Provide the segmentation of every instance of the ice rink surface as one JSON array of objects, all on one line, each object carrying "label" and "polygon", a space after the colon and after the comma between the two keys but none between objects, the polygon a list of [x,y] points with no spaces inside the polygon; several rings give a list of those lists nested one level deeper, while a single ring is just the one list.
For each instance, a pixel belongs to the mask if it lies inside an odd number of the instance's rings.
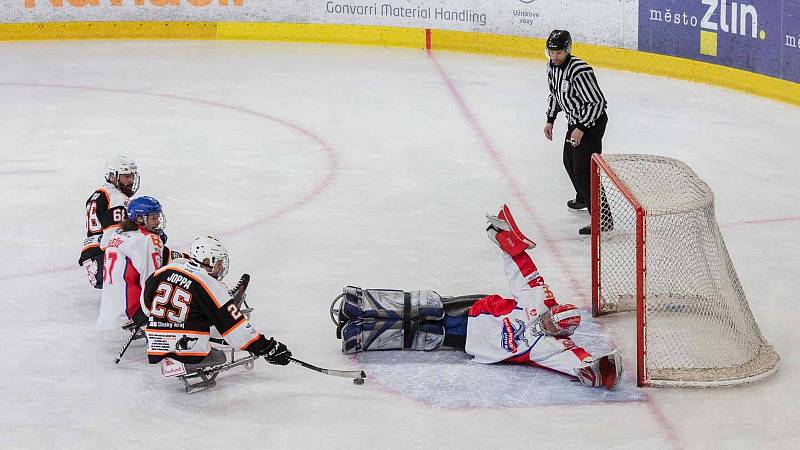
[{"label": "ice rink surface", "polygon": [[[412,50],[287,43],[281,42],[108,42],[3,43],[0,47],[0,205],[0,301],[4,317],[0,343],[0,448],[447,448],[786,448],[795,446],[800,422],[796,328],[800,320],[796,283],[800,256],[799,170],[800,108],[704,85],[595,68],[610,105],[605,153],[656,153],[684,160],[715,190],[718,221],[759,326],[783,359],[776,375],[762,384],[718,390],[640,389],[635,386],[635,338],[632,314],[602,317],[580,329],[622,349],[626,373],[621,387],[613,392],[585,388],[563,376],[522,366],[479,366],[460,353],[342,355],[327,305],[348,283],[370,288],[433,289],[444,295],[508,292],[497,250],[484,235],[484,215],[507,201],[523,230],[540,244],[532,254],[559,301],[589,307],[589,241],[579,241],[577,231],[589,217],[568,213],[564,204],[573,191],[561,164],[561,144],[566,125],[560,117],[552,144],[543,138],[546,82],[544,61]],[[105,159],[120,152],[137,160],[142,176],[141,194],[157,196],[165,207],[170,246],[183,250],[196,234],[212,233],[222,238],[231,253],[231,282],[244,271],[253,275],[248,295],[255,325],[287,344],[296,357],[329,368],[364,368],[369,378],[363,387],[294,366],[278,367],[259,361],[254,371],[234,370],[220,375],[216,389],[186,396],[177,380],[162,378],[157,367],[147,365],[142,341],[135,342],[119,367],[112,363],[125,335],[94,330],[99,298],[76,263],[84,231],[84,201],[101,182]]]}]

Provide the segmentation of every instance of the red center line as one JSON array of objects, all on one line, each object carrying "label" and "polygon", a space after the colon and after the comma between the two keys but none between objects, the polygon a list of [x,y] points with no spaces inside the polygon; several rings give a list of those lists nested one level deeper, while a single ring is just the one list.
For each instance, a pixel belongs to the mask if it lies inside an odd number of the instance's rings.
[{"label": "red center line", "polygon": [[[557,263],[562,269],[573,291],[582,298],[586,298],[585,293],[575,276],[566,264],[558,245],[558,241],[551,239],[546,229],[541,223],[527,199],[517,180],[512,174],[502,156],[488,137],[478,121],[467,105],[463,97],[443,69],[431,51],[427,49],[427,54],[456,102],[486,151],[491,157],[498,169],[507,181],[514,197],[523,207],[538,229],[543,241],[549,243],[548,247],[553,253]],[[675,448],[681,447],[676,434],[669,422],[653,401],[651,395],[646,391],[645,403],[655,420],[662,429],[666,439]]]},{"label": "red center line", "polygon": [[587,298],[586,293],[573,272],[566,264],[556,240],[552,238],[538,217],[516,178],[511,172],[501,154],[490,140],[452,81],[447,75],[432,52],[428,49],[427,53],[434,66],[465,117],[481,142],[484,148],[494,162],[501,174],[507,181],[513,197],[521,205],[528,216],[534,223],[538,231],[534,241],[541,241],[549,244],[545,248],[553,253],[558,266],[563,268],[562,273],[566,276],[569,286],[576,295],[581,298]]}]

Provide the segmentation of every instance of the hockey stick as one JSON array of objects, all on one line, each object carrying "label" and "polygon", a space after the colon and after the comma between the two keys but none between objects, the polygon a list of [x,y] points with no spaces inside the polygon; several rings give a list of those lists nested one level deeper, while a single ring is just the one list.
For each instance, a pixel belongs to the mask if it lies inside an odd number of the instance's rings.
[{"label": "hockey stick", "polygon": [[245,273],[240,278],[236,285],[229,291],[229,295],[231,295],[231,298],[239,308],[243,302],[245,306],[249,308],[244,299],[246,290],[249,285],[250,279],[251,278],[249,274]]},{"label": "hockey stick", "polygon": [[251,314],[254,309],[249,306],[246,300],[245,292],[249,285],[251,276],[246,273],[242,275],[237,283],[229,292],[234,303],[239,309],[245,317],[249,320]]},{"label": "hockey stick", "polygon": [[362,380],[366,378],[365,372],[361,370],[341,370],[327,369],[319,367],[291,357],[289,357],[289,360],[303,367],[323,374],[346,378],[360,379]]},{"label": "hockey stick", "polygon": [[134,328],[131,333],[124,345],[119,352],[117,357],[115,359],[113,363],[118,364],[132,342],[132,341],[136,339],[138,328]]},{"label": "hockey stick", "polygon": [[[366,378],[365,372],[360,370],[352,370],[348,371],[342,370],[327,369],[316,366],[297,359],[290,357],[289,360],[308,369],[313,370],[328,375],[346,378],[361,379]],[[211,337],[208,341],[223,345],[229,345],[225,340]]]}]

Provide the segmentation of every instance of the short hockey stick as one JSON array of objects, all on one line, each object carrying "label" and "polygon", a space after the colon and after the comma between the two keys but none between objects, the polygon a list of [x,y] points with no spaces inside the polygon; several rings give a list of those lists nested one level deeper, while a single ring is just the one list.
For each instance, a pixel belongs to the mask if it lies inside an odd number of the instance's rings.
[{"label": "short hockey stick", "polygon": [[[305,368],[328,375],[346,378],[361,379],[367,378],[365,372],[360,370],[338,370],[322,368],[305,362],[301,360],[290,357],[289,360]],[[223,345],[230,345],[222,339],[214,338],[209,338],[211,342]]]},{"label": "short hockey stick", "polygon": [[137,328],[134,328],[131,332],[131,333],[124,345],[119,352],[117,357],[115,359],[113,363],[118,364],[132,342],[135,338],[137,334]]},{"label": "short hockey stick", "polygon": [[360,370],[338,370],[321,368],[316,366],[294,358],[290,357],[289,360],[305,368],[321,373],[328,375],[346,378],[361,379],[367,378],[365,372]]}]

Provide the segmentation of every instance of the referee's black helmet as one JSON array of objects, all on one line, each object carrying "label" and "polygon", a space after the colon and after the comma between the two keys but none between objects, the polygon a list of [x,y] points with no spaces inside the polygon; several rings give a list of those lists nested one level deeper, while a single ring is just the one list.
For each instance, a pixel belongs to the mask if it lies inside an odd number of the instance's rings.
[{"label": "referee's black helmet", "polygon": [[569,32],[565,30],[560,30],[556,29],[551,32],[546,42],[547,50],[564,50],[568,53],[572,52],[571,51],[572,40]]}]

